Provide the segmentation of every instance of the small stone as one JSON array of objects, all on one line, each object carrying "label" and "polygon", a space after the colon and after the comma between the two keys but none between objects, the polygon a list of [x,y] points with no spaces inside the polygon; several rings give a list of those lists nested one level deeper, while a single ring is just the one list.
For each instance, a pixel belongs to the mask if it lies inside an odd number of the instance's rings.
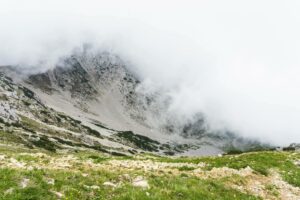
[{"label": "small stone", "polygon": [[294,161],[294,163],[295,165],[300,167],[300,160],[296,160],[298,161]]},{"label": "small stone", "polygon": [[136,187],[140,187],[144,189],[149,189],[150,187],[147,181],[148,180],[146,180],[141,176],[136,177],[134,180],[133,179],[132,185]]},{"label": "small stone", "polygon": [[64,195],[62,193],[54,191],[50,191],[53,193],[59,198],[62,198]]},{"label": "small stone", "polygon": [[14,190],[14,188],[11,188],[7,190],[3,193],[6,195],[12,194]]},{"label": "small stone", "polygon": [[0,155],[0,160],[4,160],[6,156],[4,155]]},{"label": "small stone", "polygon": [[205,167],[207,165],[203,162],[200,162],[196,165],[199,167]]},{"label": "small stone", "polygon": [[10,162],[13,167],[20,168],[24,168],[25,167],[25,163],[17,161],[16,159],[12,158],[10,158]]},{"label": "small stone", "polygon": [[21,182],[20,184],[21,188],[26,188],[27,187],[30,180],[31,179],[24,178]]},{"label": "small stone", "polygon": [[103,185],[105,186],[116,187],[117,185],[111,182],[104,182]]},{"label": "small stone", "polygon": [[92,188],[90,189],[96,190],[100,189],[100,187],[96,185],[93,185],[89,187]]},{"label": "small stone", "polygon": [[47,178],[47,183],[50,185],[54,185],[55,184],[55,180],[51,178],[49,178],[48,180]]},{"label": "small stone", "polygon": [[129,174],[124,174],[120,176],[121,181],[122,180],[131,181],[131,178]]},{"label": "small stone", "polygon": [[84,185],[85,188],[90,189],[96,190],[100,189],[100,187],[96,185],[88,186],[89,185]]}]

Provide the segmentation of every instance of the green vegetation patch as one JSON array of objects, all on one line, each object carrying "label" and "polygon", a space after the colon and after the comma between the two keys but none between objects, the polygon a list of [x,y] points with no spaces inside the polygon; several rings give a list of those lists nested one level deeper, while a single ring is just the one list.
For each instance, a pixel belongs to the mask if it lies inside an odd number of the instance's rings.
[{"label": "green vegetation patch", "polygon": [[33,145],[35,145],[37,147],[45,149],[52,152],[56,152],[57,149],[59,149],[59,146],[55,144],[55,143],[50,140],[49,139],[47,136],[40,136],[38,140],[33,140],[31,141]]},{"label": "green vegetation patch", "polygon": [[[150,189],[145,189],[133,187],[129,181],[120,179],[121,172],[112,172],[107,170],[89,171],[86,176],[81,172],[49,170],[35,170],[27,171],[3,168],[5,169],[0,169],[0,199],[10,200],[23,199],[28,200],[49,199],[57,199],[58,195],[62,195],[62,199],[115,199],[119,200],[140,199],[152,200],[185,199],[198,200],[200,199],[213,200],[217,199],[222,200],[246,199],[255,200],[259,198],[246,194],[240,192],[233,189],[228,189],[222,182],[202,180],[194,177],[176,176],[158,176],[150,175],[146,177],[150,185]],[[121,183],[116,187],[104,186],[103,183],[108,181],[116,184]],[[24,179],[28,180],[24,188],[21,183]],[[52,179],[52,183],[48,182]],[[132,173],[130,176],[134,176]]]},{"label": "green vegetation patch", "polygon": [[190,171],[195,170],[195,167],[185,166],[181,166],[183,167],[179,167],[178,170],[181,171]]},{"label": "green vegetation patch", "polygon": [[295,160],[300,159],[300,153],[293,153],[270,151],[262,151],[260,152],[247,153],[236,155],[228,155],[220,157],[201,157],[193,158],[185,157],[175,158],[165,157],[161,157],[153,158],[156,160],[166,162],[192,163],[196,163],[196,164],[201,162],[206,163],[205,170],[210,170],[215,167],[217,168],[222,167],[227,167],[235,169],[240,169],[245,168],[248,166],[250,167],[258,173],[265,175],[268,175],[270,169],[277,169],[282,175],[285,180],[292,185],[300,187],[300,167],[295,165],[293,162]]},{"label": "green vegetation patch", "polygon": [[130,143],[131,143],[135,146],[146,151],[158,152],[158,145],[161,144],[157,141],[151,139],[145,136],[140,135],[136,134],[135,134],[131,131],[122,131],[124,132],[119,132],[115,135],[118,137],[124,139]]},{"label": "green vegetation patch", "polygon": [[89,156],[87,157],[91,159],[96,163],[100,163],[109,159],[110,158],[106,157],[95,155],[91,155]]}]

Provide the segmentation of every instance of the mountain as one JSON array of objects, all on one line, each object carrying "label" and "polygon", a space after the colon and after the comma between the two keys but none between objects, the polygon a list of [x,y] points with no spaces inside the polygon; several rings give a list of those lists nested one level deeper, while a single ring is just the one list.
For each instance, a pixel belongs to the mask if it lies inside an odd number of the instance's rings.
[{"label": "mountain", "polygon": [[152,88],[133,72],[129,64],[122,61],[118,56],[104,52],[95,54],[88,52],[80,52],[61,60],[58,65],[47,71],[33,72],[20,66],[0,66],[0,180],[0,199],[150,199],[296,199],[300,198],[300,163],[299,144],[292,144],[288,147],[271,151],[272,147],[247,138],[242,138],[229,131],[220,132],[211,130],[204,114],[200,113],[188,119],[182,117],[169,109],[172,101],[163,89]]},{"label": "mountain", "polygon": [[176,155],[214,155],[226,152],[235,152],[269,148],[267,145],[263,145],[256,141],[239,137],[230,131],[220,132],[214,132],[209,129],[204,117],[200,112],[191,119],[183,119],[168,109],[172,100],[167,96],[163,90],[155,89],[149,90],[148,86],[131,70],[130,64],[126,63],[116,55],[106,52],[99,52],[83,51],[64,58],[53,68],[45,72],[37,73],[28,73],[19,66],[4,66],[0,68],[0,120],[0,124],[3,130],[7,130],[11,133],[9,141],[34,148],[43,148],[53,151],[61,150],[94,149],[114,154],[134,154],[141,151],[155,152],[159,154]]}]

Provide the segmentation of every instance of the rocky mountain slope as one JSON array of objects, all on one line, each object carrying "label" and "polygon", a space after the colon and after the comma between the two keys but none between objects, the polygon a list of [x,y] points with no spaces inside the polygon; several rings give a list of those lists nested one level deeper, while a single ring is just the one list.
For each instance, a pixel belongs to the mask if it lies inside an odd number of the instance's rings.
[{"label": "rocky mountain slope", "polygon": [[270,148],[255,141],[241,138],[229,132],[218,133],[210,131],[205,119],[200,113],[191,120],[182,120],[168,109],[171,99],[160,90],[155,90],[148,92],[143,83],[118,56],[103,52],[97,53],[82,51],[64,59],[52,69],[42,73],[35,73],[27,74],[18,67],[9,66],[0,68],[0,93],[1,97],[0,108],[0,124],[3,129],[11,132],[15,140],[19,140],[23,144],[33,147],[42,147],[55,150],[64,149],[90,148],[117,153],[131,154],[137,151],[147,151],[171,155],[177,154],[184,155],[209,155],[222,153],[226,151],[237,151]]},{"label": "rocky mountain slope", "polygon": [[[156,90],[148,92],[143,84],[118,57],[107,53],[95,54],[80,53],[64,59],[58,66],[46,72],[29,74],[17,67],[7,66],[0,69],[0,199],[122,199],[247,199],[267,199],[298,200],[300,196],[300,165],[299,144],[293,144],[286,148],[275,150],[269,146],[245,138],[241,138],[230,132],[221,133],[210,131],[204,116],[199,113],[194,119],[181,121],[173,114],[168,111],[170,100],[162,91]],[[193,157],[196,156],[210,155],[210,157]],[[258,151],[245,153],[242,151]]]}]

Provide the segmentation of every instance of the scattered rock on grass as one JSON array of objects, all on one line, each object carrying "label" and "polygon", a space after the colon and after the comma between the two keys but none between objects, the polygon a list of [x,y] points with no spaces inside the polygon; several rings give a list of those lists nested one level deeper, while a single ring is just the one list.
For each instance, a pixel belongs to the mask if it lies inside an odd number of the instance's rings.
[{"label": "scattered rock on grass", "polygon": [[300,167],[300,160],[297,160],[295,161],[294,162],[295,165]]},{"label": "scattered rock on grass", "polygon": [[52,191],[50,191],[58,197],[58,198],[62,198],[64,195],[60,192]]},{"label": "scattered rock on grass", "polygon": [[12,194],[14,190],[14,188],[11,188],[7,190],[3,193],[6,195]]},{"label": "scattered rock on grass", "polygon": [[24,178],[21,182],[20,184],[21,188],[26,188],[28,186],[30,179]]},{"label": "scattered rock on grass", "polygon": [[132,185],[136,187],[140,187],[144,189],[149,189],[150,187],[147,180],[142,177],[143,176],[139,176],[137,177],[132,181]]},{"label": "scattered rock on grass", "polygon": [[55,180],[51,178],[49,178],[46,180],[47,184],[52,185],[56,184],[55,183]]},{"label": "scattered rock on grass", "polygon": [[113,187],[113,188],[117,187],[117,185],[111,182],[104,182],[103,185],[106,186]]},{"label": "scattered rock on grass", "polygon": [[124,174],[119,176],[119,180],[124,181],[131,181],[131,178],[129,174]]},{"label": "scattered rock on grass", "polygon": [[85,188],[89,189],[96,190],[100,189],[100,187],[96,185],[88,186],[89,185],[84,185]]}]

